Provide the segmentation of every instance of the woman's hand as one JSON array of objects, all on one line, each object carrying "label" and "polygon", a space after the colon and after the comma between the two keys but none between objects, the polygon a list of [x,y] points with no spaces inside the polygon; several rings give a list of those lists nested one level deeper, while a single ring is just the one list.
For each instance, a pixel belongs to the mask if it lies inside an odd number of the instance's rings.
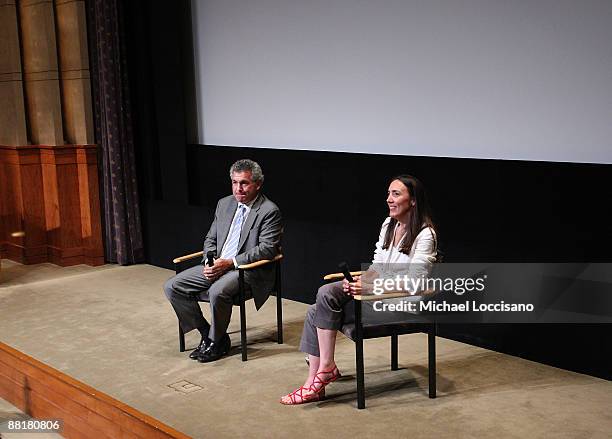
[{"label": "woman's hand", "polygon": [[343,290],[346,294],[351,295],[358,295],[362,293],[362,289],[361,276],[357,275],[353,276],[354,282],[350,282],[346,279],[343,280]]}]

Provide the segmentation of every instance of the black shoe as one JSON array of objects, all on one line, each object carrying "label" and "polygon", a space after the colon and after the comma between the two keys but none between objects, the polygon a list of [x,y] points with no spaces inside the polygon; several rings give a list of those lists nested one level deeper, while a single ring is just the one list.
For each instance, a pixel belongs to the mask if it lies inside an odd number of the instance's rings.
[{"label": "black shoe", "polygon": [[215,361],[221,358],[226,355],[229,351],[231,347],[231,342],[229,337],[226,332],[218,342],[211,342],[201,354],[197,358],[199,362],[203,363]]},{"label": "black shoe", "polygon": [[201,341],[197,348],[190,353],[189,356],[190,359],[197,360],[200,354],[204,352],[211,342],[210,339],[209,340],[207,336],[206,337],[202,337]]}]

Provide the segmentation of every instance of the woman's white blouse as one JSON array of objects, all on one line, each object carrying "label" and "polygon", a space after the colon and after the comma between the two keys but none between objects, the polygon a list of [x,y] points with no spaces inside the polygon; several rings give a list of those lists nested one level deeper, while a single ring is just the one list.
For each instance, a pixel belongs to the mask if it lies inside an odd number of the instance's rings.
[{"label": "woman's white blouse", "polygon": [[423,277],[427,278],[431,272],[433,265],[436,260],[437,252],[434,234],[435,232],[429,227],[424,228],[417,236],[408,254],[400,252],[398,246],[392,246],[383,250],[385,235],[390,222],[391,218],[387,217],[382,225],[372,262],[374,269],[383,277],[400,274],[415,278]]}]

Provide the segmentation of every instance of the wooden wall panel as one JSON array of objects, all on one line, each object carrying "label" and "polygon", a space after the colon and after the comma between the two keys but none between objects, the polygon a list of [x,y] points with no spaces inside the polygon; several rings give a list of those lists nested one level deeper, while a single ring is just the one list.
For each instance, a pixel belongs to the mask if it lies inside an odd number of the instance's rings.
[{"label": "wooden wall panel", "polygon": [[22,210],[22,218],[21,222],[24,235],[17,238],[17,244],[21,246],[22,250],[22,262],[27,264],[38,263],[47,261],[45,215],[42,201],[43,199],[41,190],[43,186],[40,164],[40,157],[36,148],[23,148],[16,151],[19,157],[19,169],[21,186]]},{"label": "wooden wall panel", "polygon": [[46,180],[46,184],[53,193],[53,198],[45,199],[45,205],[50,209],[57,209],[59,222],[53,227],[49,227],[47,231],[49,254],[49,260],[59,265],[71,265],[71,263],[79,263],[75,260],[82,255],[81,221],[80,216],[79,195],[80,191],[76,158],[76,150],[71,148],[57,147],[51,149],[41,149],[41,163],[44,174],[49,176]]},{"label": "wooden wall panel", "polygon": [[[0,252],[3,257],[7,257],[12,233],[24,230],[21,221],[22,216],[21,187],[17,156],[13,151],[0,149]],[[16,254],[11,254],[12,258],[16,258]]]},{"label": "wooden wall panel", "polygon": [[4,179],[8,183],[0,192],[3,206],[7,209],[2,218],[2,238],[4,242],[4,256],[26,264],[38,263],[47,261],[46,230],[41,191],[42,185],[42,177],[38,152],[36,148],[0,148],[0,164]]},{"label": "wooden wall panel", "polygon": [[85,0],[56,0],[56,17],[60,70],[65,136],[67,142],[75,144],[85,144],[94,142],[93,114],[92,109],[87,37],[85,4]]},{"label": "wooden wall panel", "polygon": [[17,12],[15,0],[1,0],[0,5],[0,144],[16,145],[21,144],[27,144],[27,137],[23,83],[19,35],[19,27],[17,21]]},{"label": "wooden wall panel", "polygon": [[93,122],[87,40],[87,26],[84,0],[0,0],[0,255],[27,264],[49,261],[63,266],[84,263],[97,266],[104,263],[96,149],[93,136]]},{"label": "wooden wall panel", "polygon": [[101,210],[99,196],[99,184],[98,175],[97,156],[95,148],[79,149],[77,155],[81,217],[81,232],[83,252],[83,262],[90,265],[100,265],[104,263],[104,254],[102,237],[101,216]]},{"label": "wooden wall panel", "polygon": [[64,145],[62,112],[57,54],[54,8],[53,0],[21,0],[19,4],[24,80],[26,92],[27,114],[30,125],[31,143],[39,145]]},{"label": "wooden wall panel", "polygon": [[[63,266],[78,264],[100,265],[104,263],[97,171],[96,145],[63,145],[59,146],[0,147],[0,182],[7,185],[0,192],[0,204],[2,208],[2,220],[0,224],[0,241],[3,245],[3,256],[28,264],[48,261]],[[23,236],[10,236],[16,231],[24,231]]]},{"label": "wooden wall panel", "polygon": [[18,351],[0,342],[0,396],[31,416],[37,418],[61,418],[64,422],[64,429],[62,435],[67,438],[95,438],[166,439],[171,438],[188,439],[188,436],[133,408]]}]

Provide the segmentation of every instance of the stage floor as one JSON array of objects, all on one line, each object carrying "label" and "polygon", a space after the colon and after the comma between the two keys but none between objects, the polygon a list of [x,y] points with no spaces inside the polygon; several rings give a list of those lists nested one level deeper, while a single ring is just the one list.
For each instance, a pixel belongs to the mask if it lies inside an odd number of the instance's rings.
[{"label": "stage floor", "polygon": [[[247,310],[249,362],[240,362],[237,308],[230,327],[233,348],[230,356],[211,364],[199,364],[178,351],[176,318],[162,291],[163,282],[174,272],[149,265],[88,267],[83,265],[63,268],[48,264],[25,266],[3,259],[0,274],[0,339],[7,344],[195,438],[226,437],[315,437],[324,435],[332,438],[381,437],[489,438],[522,437],[608,438],[612,427],[612,382],[547,366],[438,337],[438,399],[427,398],[427,340],[424,334],[405,335],[399,340],[399,371],[389,370],[389,340],[366,340],[366,410],[355,409],[354,344],[340,335],[337,346],[337,362],[344,378],[328,387],[327,400],[289,408],[278,403],[279,397],[301,384],[307,371],[303,354],[297,350],[307,304],[284,300],[285,345],[275,344],[275,301],[271,300],[257,313],[250,300]],[[187,336],[187,346],[194,347],[200,338],[193,332]]]}]

